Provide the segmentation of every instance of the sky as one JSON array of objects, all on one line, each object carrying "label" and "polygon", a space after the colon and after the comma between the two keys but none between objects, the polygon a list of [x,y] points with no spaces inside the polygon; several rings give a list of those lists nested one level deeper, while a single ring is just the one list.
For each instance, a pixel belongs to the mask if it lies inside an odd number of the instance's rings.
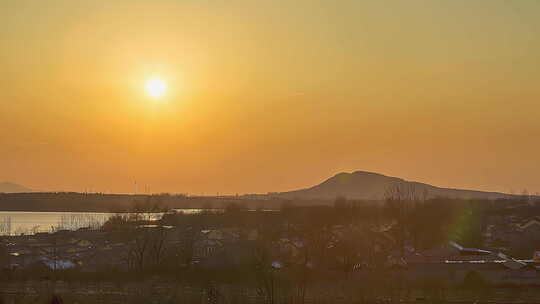
[{"label": "sky", "polygon": [[[212,194],[261,193],[290,190],[314,185],[338,173],[366,170],[447,187],[521,193],[525,189],[532,193],[540,191],[540,1],[462,0],[357,1],[287,0],[145,0],[2,0],[0,4],[0,181],[11,181],[39,190]],[[168,86],[161,98],[152,98],[145,90],[145,82],[157,77]]]}]

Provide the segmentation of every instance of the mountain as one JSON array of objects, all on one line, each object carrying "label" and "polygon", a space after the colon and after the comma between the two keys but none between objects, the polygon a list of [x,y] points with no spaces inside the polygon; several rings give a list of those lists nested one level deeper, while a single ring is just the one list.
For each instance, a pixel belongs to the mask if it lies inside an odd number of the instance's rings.
[{"label": "mountain", "polygon": [[492,199],[509,198],[511,195],[495,192],[488,192],[437,187],[428,184],[405,180],[400,178],[387,176],[377,173],[362,171],[357,171],[352,173],[340,173],[321,183],[313,187],[299,190],[272,194],[272,196],[276,196],[284,198],[315,199],[321,199],[330,200],[340,196],[350,199],[377,200],[384,199],[386,191],[396,184],[415,187],[414,188],[417,193],[426,193],[428,197],[438,197],[468,199]]},{"label": "mountain", "polygon": [[21,193],[34,192],[33,190],[21,185],[9,182],[1,182],[0,185],[0,193]]}]

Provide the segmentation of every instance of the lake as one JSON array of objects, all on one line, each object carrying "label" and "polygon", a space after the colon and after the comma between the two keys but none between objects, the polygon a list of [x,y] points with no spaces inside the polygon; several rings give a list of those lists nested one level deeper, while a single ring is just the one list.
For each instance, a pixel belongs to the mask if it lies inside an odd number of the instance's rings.
[{"label": "lake", "polygon": [[30,234],[38,232],[49,232],[53,230],[53,227],[60,229],[75,229],[83,227],[99,225],[103,223],[115,213],[96,213],[74,212],[27,212],[5,211],[0,211],[0,235],[13,234],[18,235],[22,233],[26,234]]},{"label": "lake", "polygon": [[[96,227],[100,226],[116,213],[69,212],[35,212],[13,211],[0,211],[0,235],[8,235],[33,234],[37,232],[50,232],[56,229],[65,229],[74,230],[85,227]],[[225,209],[203,209],[192,208],[188,209],[174,209],[174,211],[188,214],[199,213],[203,211],[218,212],[223,212]],[[158,213],[151,217],[158,219],[162,213]],[[262,210],[268,212],[276,210],[274,210]],[[257,210],[248,210],[252,212]]]}]

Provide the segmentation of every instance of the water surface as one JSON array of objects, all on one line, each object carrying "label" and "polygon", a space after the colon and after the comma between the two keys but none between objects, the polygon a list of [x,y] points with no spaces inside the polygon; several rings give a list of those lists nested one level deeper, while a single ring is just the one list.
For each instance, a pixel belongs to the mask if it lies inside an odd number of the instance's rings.
[{"label": "water surface", "polygon": [[4,235],[9,234],[15,235],[24,234],[30,234],[38,232],[49,232],[55,229],[77,229],[83,227],[93,226],[102,224],[115,213],[99,213],[77,212],[30,212],[8,211],[0,211],[0,234]]}]

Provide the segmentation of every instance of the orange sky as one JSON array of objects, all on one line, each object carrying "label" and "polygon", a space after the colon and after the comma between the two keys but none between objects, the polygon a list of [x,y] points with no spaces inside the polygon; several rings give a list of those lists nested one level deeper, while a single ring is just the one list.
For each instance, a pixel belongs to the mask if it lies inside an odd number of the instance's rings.
[{"label": "orange sky", "polygon": [[[500,191],[540,191],[540,100],[540,2],[484,0],[334,1],[316,0],[278,1],[186,0],[182,1],[104,0],[82,1],[66,0],[7,0],[0,2],[0,180],[12,181],[40,190],[132,192],[134,180],[149,187],[151,192],[175,192],[201,194],[283,191],[312,185],[340,171],[368,170],[442,186]],[[144,91],[145,81],[154,75],[163,79],[169,88],[165,97],[153,100]]]}]

